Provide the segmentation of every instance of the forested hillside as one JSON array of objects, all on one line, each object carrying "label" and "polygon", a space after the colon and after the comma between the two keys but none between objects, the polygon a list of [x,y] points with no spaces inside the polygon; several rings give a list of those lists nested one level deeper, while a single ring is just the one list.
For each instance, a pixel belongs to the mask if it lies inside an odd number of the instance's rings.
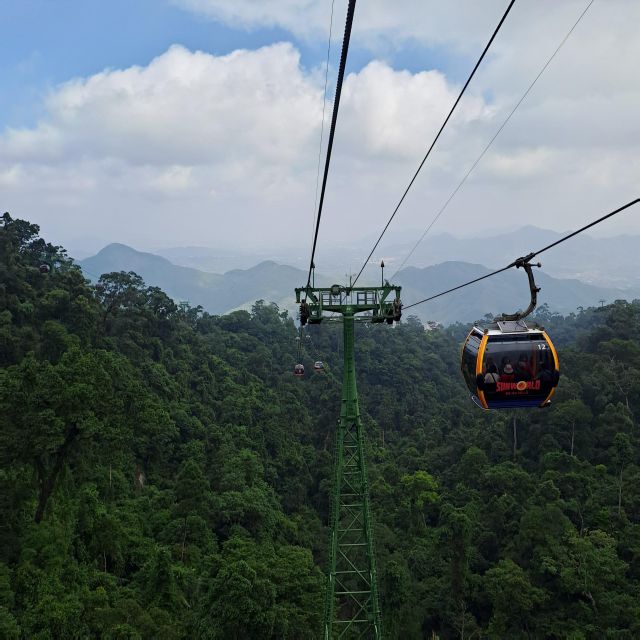
[{"label": "forested hillside", "polygon": [[[173,264],[165,258],[149,253],[140,252],[124,245],[112,244],[103,249],[96,255],[81,262],[81,266],[85,274],[94,282],[103,273],[115,271],[133,271],[144,278],[148,283],[158,286],[174,300],[189,300],[193,306],[202,306],[205,311],[214,314],[221,314],[244,307],[249,308],[256,299],[283,300],[293,308],[291,292],[306,274],[303,270],[269,261],[264,261],[247,269],[226,270],[223,274],[213,273]],[[322,282],[327,280],[318,274],[317,281]]]},{"label": "forested hillside", "polygon": [[[92,287],[62,250],[39,239],[37,226],[4,216],[0,228],[0,638],[210,639],[315,638],[320,636],[333,434],[340,403],[341,335],[337,325],[310,327],[303,349],[306,364],[321,358],[328,371],[298,380],[291,373],[296,354],[296,327],[289,315],[268,302],[257,301],[252,311],[212,317],[197,308],[179,307],[160,289],[148,286],[134,273],[107,273]],[[483,413],[470,402],[459,372],[458,356],[465,326],[425,332],[417,319],[409,317],[396,327],[359,325],[356,346],[359,390],[368,434],[369,468],[385,636],[390,638],[631,639],[640,637],[640,435],[640,302],[622,302],[563,318],[543,312],[540,318],[559,345],[562,378],[551,409],[529,412]]]}]

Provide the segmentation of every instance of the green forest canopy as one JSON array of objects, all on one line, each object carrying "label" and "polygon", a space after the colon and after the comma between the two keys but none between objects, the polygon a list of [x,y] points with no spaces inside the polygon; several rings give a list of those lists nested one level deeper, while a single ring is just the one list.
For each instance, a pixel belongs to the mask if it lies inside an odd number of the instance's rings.
[{"label": "green forest canopy", "polygon": [[[135,273],[109,273],[91,287],[63,250],[40,239],[38,226],[4,215],[0,228],[0,628],[1,638],[275,638],[317,638],[320,632],[333,431],[340,406],[341,334],[336,326],[310,327],[303,351],[306,361],[323,360],[329,370],[299,380],[290,374],[296,353],[294,321],[274,305],[259,301],[251,309],[217,317],[175,303],[158,288],[147,286]],[[359,325],[356,346],[359,389],[368,437],[369,468],[385,636],[392,638],[640,638],[640,477],[637,417],[640,413],[640,301],[617,303],[561,318],[543,309],[539,317],[559,346],[562,376],[551,410],[486,414],[472,405],[459,373],[458,355],[466,326],[427,331],[409,316],[397,327]]]}]

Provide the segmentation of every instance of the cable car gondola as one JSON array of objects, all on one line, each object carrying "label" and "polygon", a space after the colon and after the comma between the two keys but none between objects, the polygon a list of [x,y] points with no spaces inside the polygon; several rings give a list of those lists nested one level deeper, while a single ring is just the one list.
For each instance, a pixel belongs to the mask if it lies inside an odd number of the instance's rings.
[{"label": "cable car gondola", "polygon": [[303,377],[305,372],[304,365],[302,364],[296,364],[294,367],[294,375],[298,377]]},{"label": "cable car gondola", "polygon": [[462,359],[462,371],[475,403],[485,409],[504,409],[526,407],[547,407],[559,381],[559,363],[557,353],[549,337],[544,330],[538,327],[529,327],[523,320],[517,321],[498,321],[483,328],[474,326],[466,339]]},{"label": "cable car gondola", "polygon": [[559,380],[559,361],[555,347],[543,328],[533,325],[529,326],[523,319],[531,313],[536,305],[539,288],[535,287],[531,266],[525,257],[516,261],[516,266],[524,268],[528,275],[532,301],[526,311],[501,317],[483,327],[473,326],[463,346],[461,368],[466,383],[472,394],[472,400],[483,409],[505,409],[548,406]]},{"label": "cable car gondola", "polygon": [[322,361],[316,361],[314,364],[314,370],[317,372],[324,372],[324,365]]}]

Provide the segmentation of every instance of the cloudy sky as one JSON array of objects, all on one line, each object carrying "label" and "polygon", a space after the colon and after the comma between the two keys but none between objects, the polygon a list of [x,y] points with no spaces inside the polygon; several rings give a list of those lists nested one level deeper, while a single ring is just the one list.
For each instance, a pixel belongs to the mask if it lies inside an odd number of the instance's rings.
[{"label": "cloudy sky", "polygon": [[[295,247],[308,252],[313,221],[331,0],[0,0],[3,41],[0,80],[0,208],[40,224],[45,236],[74,250],[95,250],[114,240],[145,249],[183,245],[222,247]],[[467,235],[530,224],[557,230],[571,229],[640,195],[640,49],[638,0],[595,0],[578,26],[432,230]],[[319,262],[328,246],[375,237],[386,222],[507,4],[507,0],[362,0],[358,2],[318,249]],[[424,230],[587,5],[589,0],[518,0],[490,52],[392,225],[389,241],[412,238]],[[347,2],[335,0],[329,83],[332,99]],[[607,224],[604,234],[640,233],[640,210],[635,209]]]}]

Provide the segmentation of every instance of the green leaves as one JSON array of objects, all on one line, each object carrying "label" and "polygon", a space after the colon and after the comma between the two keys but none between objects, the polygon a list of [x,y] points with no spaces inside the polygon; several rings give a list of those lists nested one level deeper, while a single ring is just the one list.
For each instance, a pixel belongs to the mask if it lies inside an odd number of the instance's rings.
[{"label": "green leaves", "polygon": [[[315,638],[320,635],[327,547],[328,496],[341,375],[340,335],[336,325],[310,326],[302,350],[304,361],[324,360],[327,373],[294,380],[289,370],[297,355],[294,322],[274,305],[259,301],[251,309],[216,318],[176,303],[133,273],[106,274],[92,289],[62,251],[39,239],[37,226],[3,217],[0,232],[0,638]],[[640,438],[636,416],[640,414],[640,303],[618,303],[565,318],[546,313],[545,325],[560,342],[563,379],[550,410],[517,414],[517,456],[514,462],[512,416],[479,412],[469,401],[459,374],[459,342],[465,332],[456,327],[425,332],[415,318],[395,327],[357,326],[358,385],[366,431],[372,507],[385,635],[390,638],[572,638],[640,637],[638,594],[640,587]],[[36,267],[44,254],[55,266],[45,278]]]},{"label": "green leaves", "polygon": [[197,627],[202,638],[280,638],[293,640],[297,638],[315,638],[319,634],[322,605],[322,578],[307,550],[289,546],[273,546],[268,543],[257,544],[245,537],[233,536],[224,546],[221,558],[214,566],[207,582],[210,586],[200,605]]},{"label": "green leaves", "polygon": [[492,612],[488,628],[488,637],[496,640],[504,638],[529,638],[535,632],[538,609],[546,600],[548,596],[545,591],[532,585],[525,571],[511,560],[502,560],[493,568],[487,571],[484,577],[483,584],[492,606]]}]

